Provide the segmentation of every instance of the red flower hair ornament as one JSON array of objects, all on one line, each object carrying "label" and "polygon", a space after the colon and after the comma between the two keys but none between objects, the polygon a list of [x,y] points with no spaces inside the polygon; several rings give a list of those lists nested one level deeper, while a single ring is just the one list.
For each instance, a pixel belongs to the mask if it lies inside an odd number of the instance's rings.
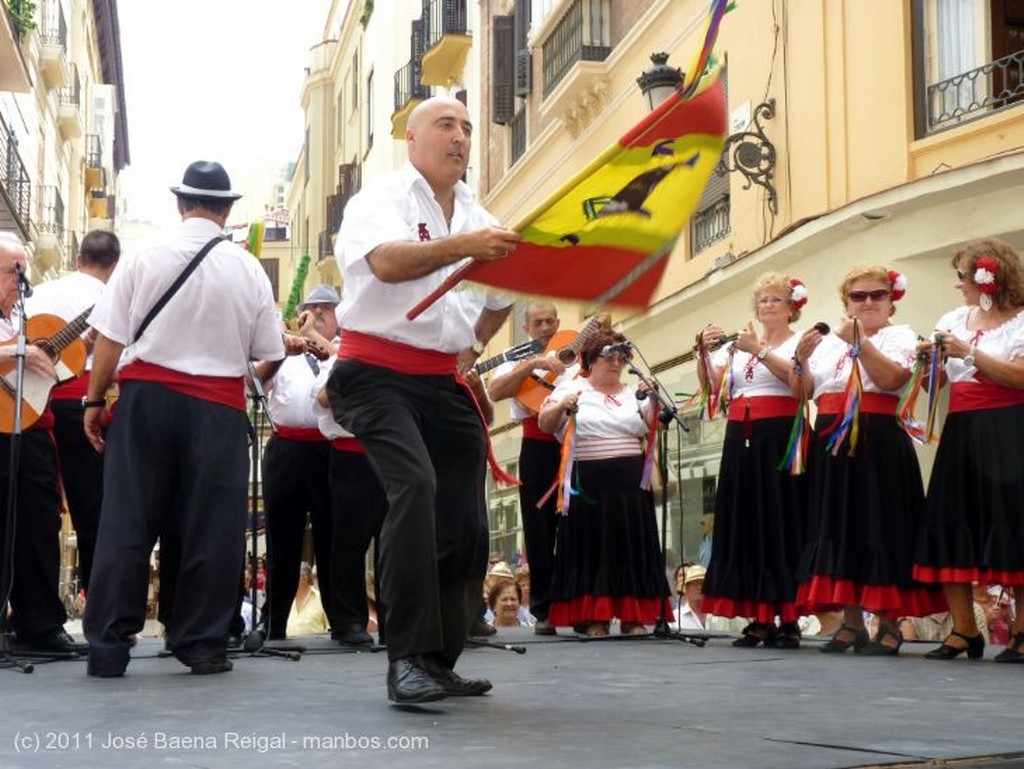
[{"label": "red flower hair ornament", "polygon": [[900,301],[905,295],[908,285],[905,275],[895,270],[888,270],[887,274],[891,285],[891,292],[890,297],[893,302]]},{"label": "red flower hair ornament", "polygon": [[801,310],[807,303],[809,295],[806,287],[804,283],[797,279],[790,279],[790,285],[791,291],[790,296],[790,300],[795,310]]}]

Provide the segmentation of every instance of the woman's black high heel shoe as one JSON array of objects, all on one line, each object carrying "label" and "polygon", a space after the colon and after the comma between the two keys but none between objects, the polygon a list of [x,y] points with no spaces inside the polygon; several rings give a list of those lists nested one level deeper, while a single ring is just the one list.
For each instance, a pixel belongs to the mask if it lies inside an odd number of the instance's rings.
[{"label": "woman's black high heel shoe", "polygon": [[752,648],[762,644],[766,647],[773,646],[775,641],[775,634],[776,630],[775,626],[764,623],[752,622],[745,627],[741,632],[741,636],[733,641],[732,645],[735,647],[743,647]]},{"label": "woman's black high heel shoe", "polygon": [[1024,663],[1024,633],[1018,633],[1013,635],[1005,649],[995,656],[993,661],[999,663]]},{"label": "woman's black high heel shoe", "polygon": [[[828,642],[819,647],[819,651],[823,653],[841,653],[852,647],[855,652],[859,652],[868,644],[869,638],[866,628],[855,629],[843,624]],[[840,640],[839,637],[844,631],[853,634],[853,639],[848,641]]]},{"label": "woman's black high heel shoe", "polygon": [[775,643],[776,648],[785,649],[795,649],[799,648],[801,639],[801,633],[797,623],[793,622],[789,623],[782,623],[778,629],[776,636]]},{"label": "woman's black high heel shoe", "polygon": [[[856,652],[867,656],[893,656],[898,655],[904,639],[899,631],[894,632],[889,627],[881,627],[875,639],[872,640],[861,649]],[[882,640],[887,636],[892,638],[897,642],[892,646],[886,645]]]},{"label": "woman's black high heel shoe", "polygon": [[985,641],[983,634],[979,633],[970,637],[953,630],[947,640],[954,635],[967,643],[967,647],[956,647],[944,642],[938,647],[926,653],[924,657],[928,659],[950,660],[966,652],[968,659],[980,659],[984,653]]}]

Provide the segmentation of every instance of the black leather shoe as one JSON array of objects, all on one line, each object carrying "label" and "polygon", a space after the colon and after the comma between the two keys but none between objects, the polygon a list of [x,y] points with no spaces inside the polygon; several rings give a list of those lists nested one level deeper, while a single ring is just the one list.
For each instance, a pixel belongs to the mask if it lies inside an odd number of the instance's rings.
[{"label": "black leather shoe", "polygon": [[421,661],[422,666],[433,679],[441,685],[448,696],[480,696],[490,691],[493,687],[490,681],[486,679],[471,679],[460,676],[441,662],[425,656]]},{"label": "black leather shoe", "polygon": [[766,623],[752,622],[745,627],[741,632],[741,636],[732,642],[733,647],[747,647],[751,648],[762,644],[766,647],[774,646],[776,638],[776,629],[774,625],[770,625]]},{"label": "black leather shoe", "polygon": [[550,624],[549,620],[538,620],[534,626],[533,631],[535,635],[546,636],[554,636],[557,634],[556,627]]},{"label": "black leather shoe", "polygon": [[[892,629],[883,626],[879,631],[875,638],[870,641],[855,653],[868,656],[894,656],[898,655],[904,640],[902,635],[898,630],[894,633]],[[890,637],[895,641],[895,645],[888,645],[883,642],[886,636]]]},{"label": "black leather shoe", "polygon": [[1024,633],[1016,633],[1010,640],[1005,649],[995,656],[993,661],[999,663],[1024,663]]},{"label": "black leather shoe", "polygon": [[489,624],[481,617],[478,617],[470,628],[469,632],[469,636],[474,637],[485,637],[495,635],[497,632],[496,628]]},{"label": "black leather shoe", "polygon": [[957,647],[944,642],[938,647],[926,653],[924,657],[928,659],[950,660],[966,652],[968,659],[975,660],[981,658],[984,652],[985,644],[984,634],[979,633],[974,636],[967,636],[954,630],[950,634],[945,641],[955,636],[966,642],[966,647]]},{"label": "black leather shoe", "polygon": [[373,637],[361,626],[357,624],[353,624],[347,630],[341,631],[332,631],[331,638],[342,645],[349,646],[368,646],[373,644]]},{"label": "black leather shoe", "polygon": [[231,671],[233,668],[233,663],[228,659],[224,657],[218,657],[203,660],[199,660],[190,664],[191,673],[197,675],[205,675],[216,674]]},{"label": "black leather shoe", "polygon": [[[859,652],[867,645],[869,638],[866,628],[855,629],[843,624],[828,642],[819,647],[819,651],[823,653],[841,653],[852,647],[855,652]],[[851,640],[842,640],[838,637],[845,632],[852,635]]]},{"label": "black leather shoe", "polygon": [[391,701],[401,704],[411,704],[437,701],[447,697],[446,689],[425,670],[419,657],[411,656],[390,662],[387,674],[387,686],[388,696]]},{"label": "black leather shoe", "polygon": [[50,653],[71,654],[87,654],[89,650],[88,644],[76,642],[62,627],[50,632],[31,637],[23,647],[28,651],[34,651]]}]

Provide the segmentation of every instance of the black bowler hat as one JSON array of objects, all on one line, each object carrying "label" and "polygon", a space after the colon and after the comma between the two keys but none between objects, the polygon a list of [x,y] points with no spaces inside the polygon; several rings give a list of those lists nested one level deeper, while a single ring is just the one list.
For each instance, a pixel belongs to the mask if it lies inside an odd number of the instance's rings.
[{"label": "black bowler hat", "polygon": [[184,174],[181,185],[169,188],[176,195],[197,198],[213,199],[225,201],[239,199],[242,195],[232,191],[229,177],[223,166],[216,162],[204,161],[195,161],[189,165]]}]

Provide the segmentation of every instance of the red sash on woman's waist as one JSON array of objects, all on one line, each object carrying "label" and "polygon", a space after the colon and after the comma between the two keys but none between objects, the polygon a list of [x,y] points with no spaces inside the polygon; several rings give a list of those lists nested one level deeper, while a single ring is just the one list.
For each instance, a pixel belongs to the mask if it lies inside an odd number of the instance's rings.
[{"label": "red sash on woman's waist", "polygon": [[[871,392],[862,392],[859,407],[860,413],[867,413],[896,415],[899,401],[898,397],[892,394]],[[822,394],[816,401],[818,415],[831,415],[843,413],[847,394],[840,392]]]},{"label": "red sash on woman's waist", "polygon": [[340,437],[332,440],[331,445],[333,450],[354,453],[364,454],[365,450],[357,438],[353,437]]},{"label": "red sash on woman's waist", "polygon": [[797,412],[798,402],[790,396],[742,396],[730,402],[728,420],[733,421],[742,421],[795,416]]},{"label": "red sash on woman's waist", "polygon": [[141,360],[136,360],[122,368],[118,375],[121,382],[133,380],[159,383],[173,390],[199,399],[224,405],[245,412],[245,395],[242,377],[218,377],[187,374]]},{"label": "red sash on woman's waist", "polygon": [[87,395],[90,378],[90,371],[84,371],[81,375],[58,385],[52,390],[51,397],[54,400],[68,400],[79,401]]},{"label": "red sash on woman's waist", "polygon": [[1024,390],[1007,387],[992,383],[964,382],[953,382],[951,388],[949,407],[949,413],[1003,408],[1024,404]]},{"label": "red sash on woman's waist", "polygon": [[325,442],[327,439],[318,428],[304,427],[293,427],[281,425],[277,425],[273,431],[275,436],[289,440],[301,442]]},{"label": "red sash on woman's waist", "polygon": [[355,360],[410,375],[451,375],[455,373],[457,355],[453,353],[445,353],[423,349],[377,336],[349,330],[345,330],[342,336],[337,358]]},{"label": "red sash on woman's waist", "polygon": [[542,431],[539,427],[537,415],[523,419],[521,423],[522,429],[522,436],[529,439],[550,442],[558,442],[554,435]]}]

